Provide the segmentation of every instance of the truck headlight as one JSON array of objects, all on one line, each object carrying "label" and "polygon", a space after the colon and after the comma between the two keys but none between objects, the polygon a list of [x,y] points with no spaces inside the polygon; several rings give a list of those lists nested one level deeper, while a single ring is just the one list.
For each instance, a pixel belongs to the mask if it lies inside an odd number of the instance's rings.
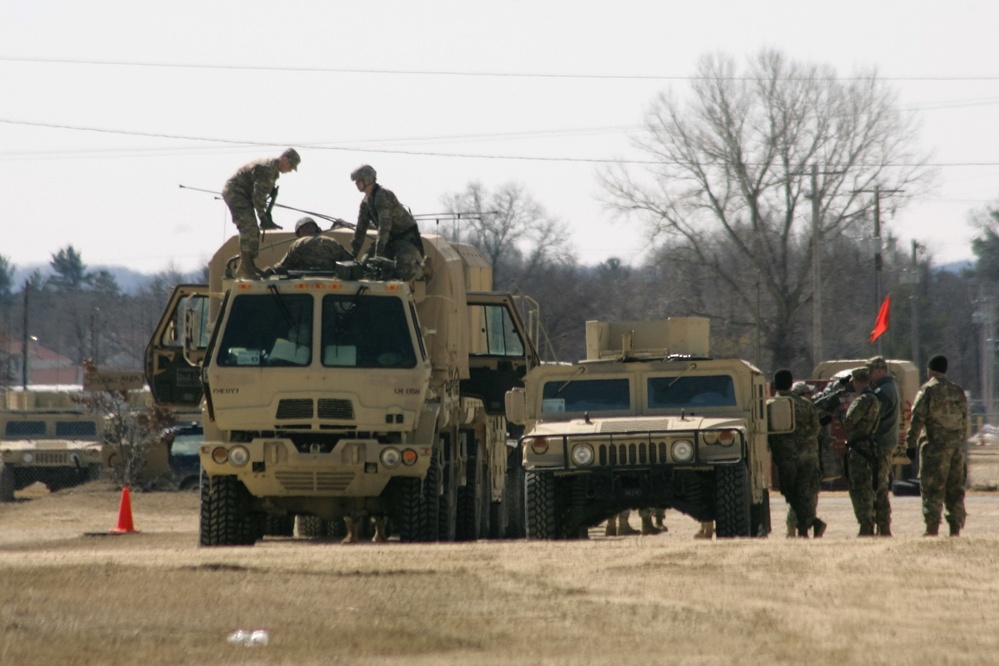
[{"label": "truck headlight", "polygon": [[692,443],[688,440],[675,440],[671,446],[671,453],[675,462],[689,462],[693,459],[694,449]]},{"label": "truck headlight", "polygon": [[594,461],[594,452],[592,448],[589,444],[577,444],[572,448],[570,456],[574,464],[578,466],[589,466]]},{"label": "truck headlight", "polygon": [[382,450],[380,454],[380,460],[383,466],[387,468],[395,468],[400,464],[402,457],[398,449],[391,447]]},{"label": "truck headlight", "polygon": [[229,461],[233,466],[240,467],[246,465],[250,458],[249,450],[242,446],[234,446],[229,451]]}]

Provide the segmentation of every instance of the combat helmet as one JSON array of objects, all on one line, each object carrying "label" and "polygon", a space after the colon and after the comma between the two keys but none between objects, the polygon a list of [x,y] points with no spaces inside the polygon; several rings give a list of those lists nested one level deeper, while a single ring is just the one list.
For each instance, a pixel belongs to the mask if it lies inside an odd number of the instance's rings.
[{"label": "combat helmet", "polygon": [[374,181],[377,177],[376,171],[372,166],[365,164],[355,169],[350,176],[351,180],[355,182],[359,180],[370,178]]}]

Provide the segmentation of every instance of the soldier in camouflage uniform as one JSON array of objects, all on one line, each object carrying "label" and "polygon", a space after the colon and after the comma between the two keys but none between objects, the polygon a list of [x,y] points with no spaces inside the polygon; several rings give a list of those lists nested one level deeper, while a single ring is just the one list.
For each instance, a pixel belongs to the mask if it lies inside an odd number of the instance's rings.
[{"label": "soldier in camouflage uniform", "polygon": [[819,486],[819,473],[818,442],[819,426],[818,417],[814,407],[808,399],[792,391],[793,377],[789,370],[781,369],[774,374],[773,385],[777,395],[790,397],[794,404],[795,430],[788,434],[770,435],[768,441],[778,470],[780,489],[796,518],[798,536],[807,537],[811,528],[815,538],[821,537],[827,525],[815,516]]},{"label": "soldier in camouflage uniform", "polygon": [[883,356],[875,356],[868,361],[866,366],[870,373],[871,387],[879,402],[879,422],[873,436],[876,447],[873,453],[877,458],[875,498],[875,519],[876,535],[890,537],[891,533],[890,527],[891,523],[890,489],[891,467],[895,451],[899,445],[899,435],[901,414],[898,389],[893,378],[889,373],[887,364]]},{"label": "soldier in camouflage uniform", "polygon": [[334,270],[338,261],[351,261],[351,254],[335,240],[321,235],[321,229],[312,217],[303,217],[296,223],[295,232],[298,238],[280,261],[264,271],[265,275],[284,272],[290,270]]},{"label": "soldier in camouflage uniform", "polygon": [[848,449],[847,462],[850,498],[860,527],[858,536],[873,536],[875,516],[875,469],[880,459],[874,437],[879,421],[879,401],[870,386],[870,374],[866,367],[853,370],[852,376],[853,388],[858,394],[851,403],[844,421]]},{"label": "soldier in camouflage uniform", "polygon": [[906,436],[907,444],[910,450],[916,447],[921,431],[925,429],[925,439],[919,449],[919,473],[924,521],[926,525],[925,536],[937,536],[941,517],[942,506],[946,506],[950,536],[958,536],[965,523],[966,514],[964,504],[966,468],[965,444],[968,426],[968,408],[964,389],[946,378],[947,358],[938,355],[931,358],[928,363],[929,380],[921,387],[912,409],[912,416]]},{"label": "soldier in camouflage uniform", "polygon": [[404,280],[419,279],[424,276],[423,261],[424,253],[421,239],[416,221],[392,192],[376,184],[376,171],[370,165],[363,165],[350,174],[358,190],[365,195],[360,206],[357,223],[351,249],[356,258],[366,238],[366,232],[371,224],[377,231],[377,240],[369,252],[369,256],[384,257],[396,261],[395,277]]},{"label": "soldier in camouflage uniform", "polygon": [[[276,195],[276,182],[281,174],[296,170],[301,160],[296,150],[290,147],[277,158],[257,160],[241,167],[226,183],[221,196],[229,208],[240,235],[240,262],[236,274],[237,278],[250,279],[260,277],[261,273],[254,263],[259,251],[260,231],[281,228],[273,222],[268,211],[268,198]],[[260,222],[259,229],[257,222],[258,217]]]}]

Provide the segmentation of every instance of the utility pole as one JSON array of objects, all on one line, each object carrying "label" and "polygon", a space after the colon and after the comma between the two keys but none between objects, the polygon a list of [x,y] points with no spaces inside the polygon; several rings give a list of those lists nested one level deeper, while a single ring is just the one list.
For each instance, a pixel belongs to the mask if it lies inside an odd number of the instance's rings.
[{"label": "utility pole", "polygon": [[23,311],[22,358],[22,388],[26,393],[29,380],[29,349],[28,345],[29,337],[28,327],[29,315],[29,303],[30,281],[26,279],[24,284]]},{"label": "utility pole", "polygon": [[[876,184],[873,190],[854,190],[858,193],[873,192],[874,196],[874,258],[875,280],[875,305],[874,312],[879,312],[882,299],[881,294],[881,281],[882,259],[880,198],[882,192],[893,193],[900,193],[904,191],[899,189],[883,190]],[[882,352],[882,341],[883,335],[877,339],[877,352],[879,356]]]},{"label": "utility pole", "polygon": [[810,197],[812,210],[812,259],[813,317],[813,367],[823,360],[822,333],[821,264],[821,242],[820,205],[817,181],[817,165],[813,163],[811,171],[811,193]]},{"label": "utility pole", "polygon": [[911,314],[910,339],[911,339],[911,359],[916,368],[920,368],[919,350],[920,346],[919,333],[918,310],[919,276],[917,257],[918,248],[920,247],[916,240],[912,240],[912,293],[910,294]]}]

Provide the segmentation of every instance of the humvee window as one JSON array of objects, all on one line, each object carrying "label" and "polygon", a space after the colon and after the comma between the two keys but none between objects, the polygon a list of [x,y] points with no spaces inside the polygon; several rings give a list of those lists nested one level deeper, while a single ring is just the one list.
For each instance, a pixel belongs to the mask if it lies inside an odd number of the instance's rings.
[{"label": "humvee window", "polygon": [[55,433],[57,438],[72,438],[76,439],[85,438],[96,438],[97,434],[97,429],[96,422],[92,421],[57,421],[55,424]]},{"label": "humvee window", "polygon": [[402,302],[399,298],[358,295],[324,295],[322,306],[322,331],[321,344],[323,365],[329,367],[385,368],[412,368],[416,366],[416,360],[410,327],[406,319]]},{"label": "humvee window", "polygon": [[283,295],[274,294],[241,296],[234,299],[218,355],[218,365],[223,366],[308,366],[311,361],[313,301],[310,295]]},{"label": "humvee window", "polygon": [[10,421],[6,423],[5,432],[5,437],[10,438],[21,437],[44,438],[46,434],[45,421]]},{"label": "humvee window", "polygon": [[544,384],[542,410],[545,413],[570,412],[591,412],[621,410],[629,410],[630,402],[629,379],[598,379],[588,380],[550,381]]},{"label": "humvee window", "polygon": [[716,376],[691,376],[653,377],[648,379],[648,393],[649,407],[654,409],[714,407],[719,406],[736,406],[736,401],[733,380],[729,375],[718,375]]}]

